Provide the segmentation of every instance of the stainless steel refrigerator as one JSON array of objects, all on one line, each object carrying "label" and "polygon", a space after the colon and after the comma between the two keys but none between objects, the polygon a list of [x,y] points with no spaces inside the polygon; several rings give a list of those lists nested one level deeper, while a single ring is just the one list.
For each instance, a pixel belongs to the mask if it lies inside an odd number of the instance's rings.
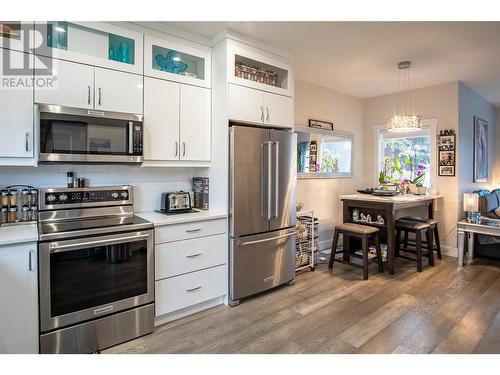
[{"label": "stainless steel refrigerator", "polygon": [[230,305],[237,305],[240,299],[275,287],[282,284],[292,282],[295,276],[295,234],[296,212],[295,190],[296,182],[296,135],[290,130],[280,130],[234,125],[230,127],[230,226]]}]

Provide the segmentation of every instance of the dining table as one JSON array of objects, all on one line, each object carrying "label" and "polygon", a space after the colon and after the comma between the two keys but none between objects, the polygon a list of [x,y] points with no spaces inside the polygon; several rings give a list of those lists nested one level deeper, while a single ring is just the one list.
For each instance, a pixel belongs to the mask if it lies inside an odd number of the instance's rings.
[{"label": "dining table", "polygon": [[[353,194],[339,195],[343,205],[343,223],[355,223],[377,227],[380,231],[381,241],[387,243],[387,262],[389,274],[394,274],[395,266],[395,246],[396,242],[395,233],[395,227],[398,216],[402,210],[411,208],[424,207],[425,209],[427,218],[434,218],[435,201],[443,196],[439,194],[431,194],[419,195],[409,194],[389,196],[381,196],[370,194],[358,194]],[[343,243],[344,255],[349,253],[355,239],[344,238]]]}]

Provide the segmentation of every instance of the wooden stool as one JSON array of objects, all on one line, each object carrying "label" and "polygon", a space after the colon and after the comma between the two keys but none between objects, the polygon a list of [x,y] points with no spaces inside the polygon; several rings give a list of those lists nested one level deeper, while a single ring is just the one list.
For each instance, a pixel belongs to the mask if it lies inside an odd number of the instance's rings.
[{"label": "wooden stool", "polygon": [[[414,221],[400,219],[396,221],[396,246],[395,251],[397,256],[411,260],[415,260],[404,256],[400,256],[401,244],[401,231],[405,232],[405,239],[407,236],[408,232],[415,233],[416,238],[415,245],[417,250],[413,251],[406,246],[403,250],[407,252],[411,252],[416,254],[417,268],[417,272],[422,272],[422,263],[423,253],[422,238],[424,234],[428,244],[432,244],[432,235],[430,225],[425,223]],[[428,258],[429,265],[434,266],[434,260],[432,246],[426,249],[426,254]]]},{"label": "wooden stool", "polygon": [[[434,242],[431,247],[436,250],[438,259],[442,259],[441,249],[440,244],[440,238],[438,228],[438,220],[434,219],[429,219],[420,217],[412,216],[402,217],[401,220],[405,220],[421,222],[425,223],[430,225],[432,234],[433,232]],[[404,246],[407,247],[408,245],[408,232],[405,232],[404,237]],[[427,243],[426,241],[426,246],[428,246]]]},{"label": "wooden stool", "polygon": [[[351,223],[346,223],[336,226],[332,245],[332,249],[329,262],[329,268],[332,269],[334,261],[341,263],[348,264],[363,269],[363,276],[364,280],[368,280],[368,264],[374,260],[369,260],[368,254],[369,250],[368,243],[369,239],[374,239],[376,249],[378,265],[379,272],[383,272],[383,267],[382,256],[380,246],[379,230],[374,227]],[[346,260],[335,259],[339,234],[349,237],[353,237],[361,239],[362,243],[362,249],[363,255],[361,256],[354,254],[346,254]],[[363,260],[363,264],[361,265],[350,262],[348,257],[352,255],[354,257],[358,257]],[[345,248],[342,252],[346,251]]]}]

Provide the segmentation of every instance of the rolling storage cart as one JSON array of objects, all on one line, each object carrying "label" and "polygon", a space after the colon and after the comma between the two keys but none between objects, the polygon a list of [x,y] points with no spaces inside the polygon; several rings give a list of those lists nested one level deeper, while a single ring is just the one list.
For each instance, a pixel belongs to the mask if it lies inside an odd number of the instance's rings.
[{"label": "rolling storage cart", "polygon": [[309,267],[311,271],[315,271],[315,267],[318,262],[318,253],[316,249],[316,240],[318,236],[317,231],[318,219],[314,217],[314,212],[312,211],[301,211],[297,213],[296,234],[296,259],[295,270],[298,271]]}]

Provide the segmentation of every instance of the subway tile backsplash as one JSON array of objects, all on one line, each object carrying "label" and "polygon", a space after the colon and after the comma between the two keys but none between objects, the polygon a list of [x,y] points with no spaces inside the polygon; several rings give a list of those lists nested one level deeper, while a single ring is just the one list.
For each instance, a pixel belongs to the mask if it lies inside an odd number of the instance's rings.
[{"label": "subway tile backsplash", "polygon": [[19,184],[26,184],[38,187],[66,187],[66,173],[70,171],[75,172],[78,177],[87,179],[88,186],[100,186],[130,184],[134,186],[135,212],[150,211],[160,208],[161,193],[166,191],[191,190],[191,178],[198,175],[203,175],[202,171],[196,168],[146,168],[122,165],[111,166],[107,165],[42,165],[36,168],[30,167],[0,167],[0,186]]}]

